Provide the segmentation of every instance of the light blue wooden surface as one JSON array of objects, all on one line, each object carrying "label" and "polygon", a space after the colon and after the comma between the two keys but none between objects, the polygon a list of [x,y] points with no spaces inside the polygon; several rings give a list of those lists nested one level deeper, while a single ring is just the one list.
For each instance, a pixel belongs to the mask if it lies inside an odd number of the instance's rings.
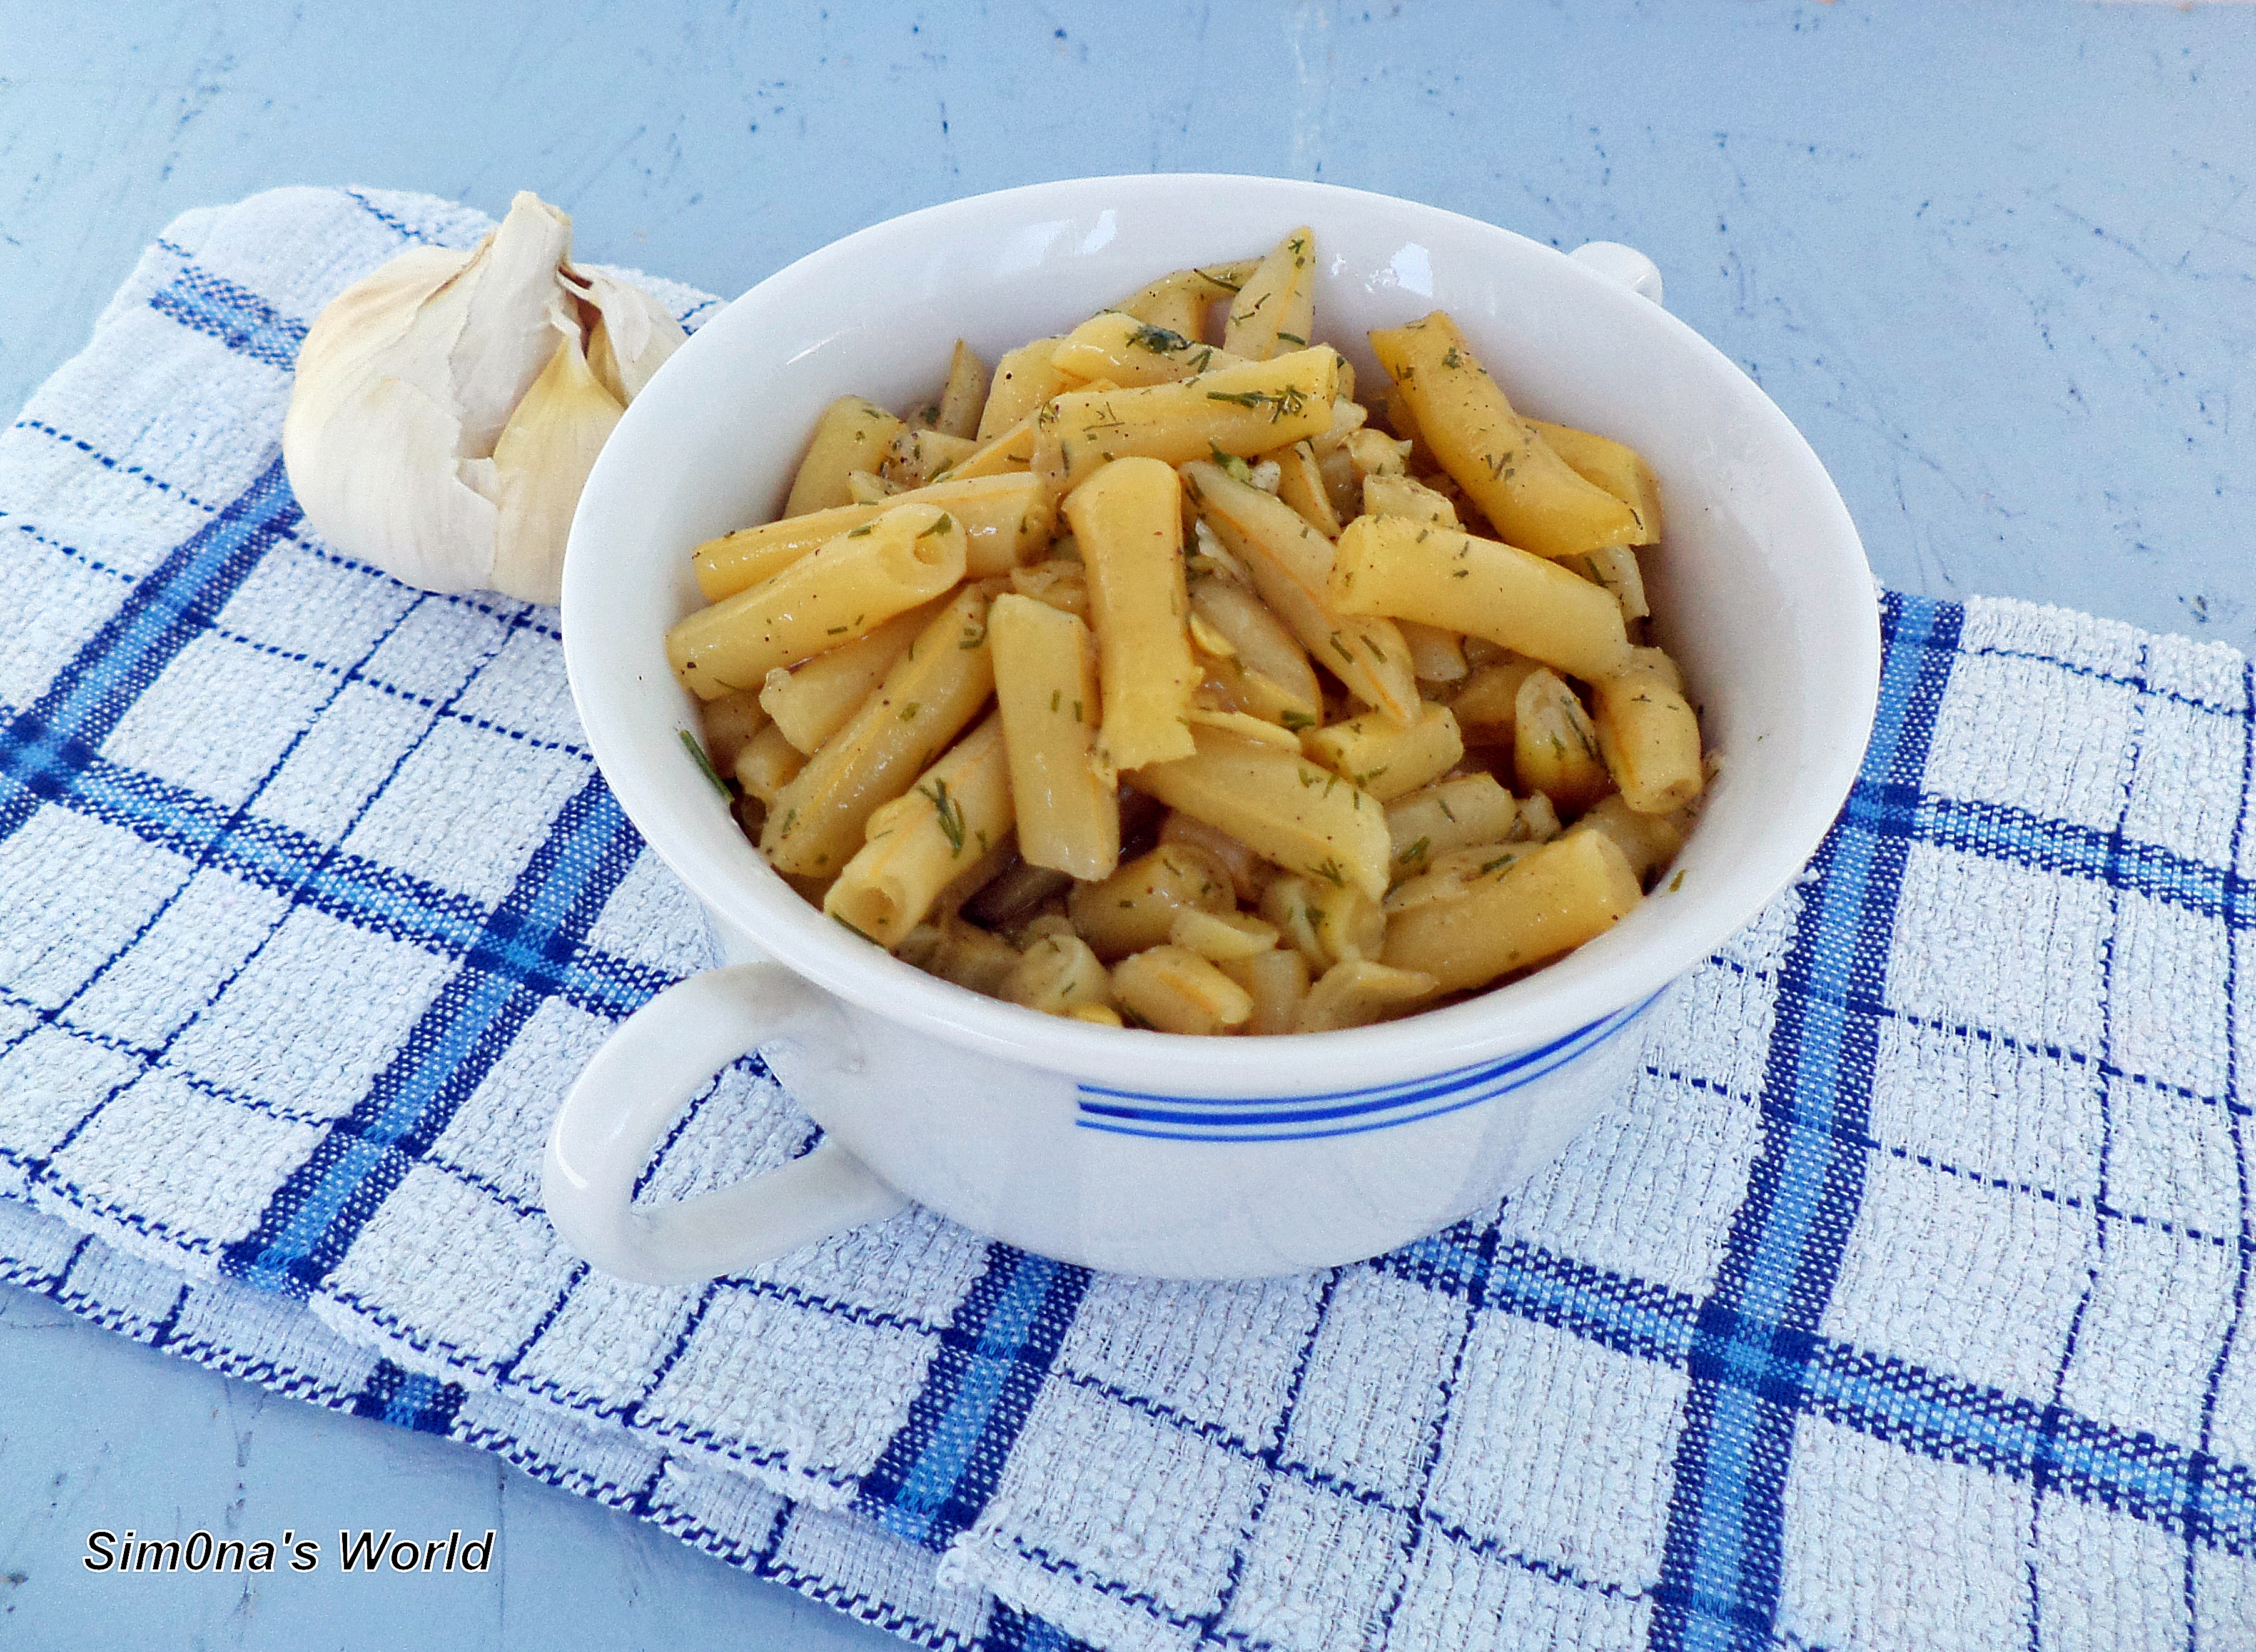
[{"label": "light blue wooden surface", "polygon": [[[2256,648],[2256,7],[1900,4],[1257,4],[720,6],[694,0],[490,0],[478,7],[240,0],[150,0],[107,9],[19,0],[0,8],[0,400],[11,406],[72,351],[139,249],[176,211],[288,182],[362,183],[434,191],[497,210],[526,186],[575,213],[581,251],[731,293],[863,223],[962,194],[1074,174],[1175,168],[1303,175],[1432,201],[1556,244],[1628,240],[1663,267],[1672,307],[1759,378],[1829,465],[1885,582],[1937,595],[2013,594]],[[847,1647],[884,1639],[465,1450],[305,1408],[116,1340],[21,1294],[0,1292],[0,1644],[34,1646]],[[492,1575],[427,1581],[278,1578],[251,1595],[215,1579],[91,1579],[76,1564],[91,1526],[325,1529],[502,1529]]]}]

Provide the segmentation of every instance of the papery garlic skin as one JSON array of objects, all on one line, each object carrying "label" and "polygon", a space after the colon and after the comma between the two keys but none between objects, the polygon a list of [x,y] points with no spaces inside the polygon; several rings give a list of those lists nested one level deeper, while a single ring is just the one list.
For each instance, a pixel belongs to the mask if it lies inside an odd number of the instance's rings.
[{"label": "papery garlic skin", "polygon": [[677,321],[646,292],[617,278],[569,265],[570,218],[529,192],[520,192],[503,223],[473,251],[412,248],[340,295],[316,320],[301,348],[283,443],[286,469],[308,525],[339,550],[421,589],[454,592],[490,589],[542,604],[559,600],[565,540],[581,488],[624,405],[686,337]]},{"label": "papery garlic skin", "polygon": [[561,600],[561,552],[584,481],[624,408],[597,378],[582,350],[577,318],[567,315],[560,300],[552,313],[553,349],[548,364],[521,399],[499,437],[492,459],[465,465],[466,479],[499,507],[492,571],[494,587],[532,601],[553,605]]},{"label": "papery garlic skin", "polygon": [[341,552],[424,589],[457,592],[484,589],[490,582],[497,512],[492,502],[455,479],[461,420],[440,397],[412,382],[417,330],[430,302],[472,258],[469,251],[420,247],[403,254],[342,294],[316,321],[299,352],[296,382],[282,437],[286,467],[307,522]]},{"label": "papery garlic skin", "polygon": [[548,314],[560,273],[571,252],[570,217],[528,191],[519,191],[502,223],[481,245],[456,285],[464,308],[447,357],[453,392],[463,420],[458,451],[464,458],[490,456],[515,406],[554,353]]},{"label": "papery garlic skin", "polygon": [[589,364],[601,382],[623,406],[631,401],[687,335],[671,314],[647,291],[597,271],[567,271],[567,279],[584,285],[586,301],[596,307],[600,315],[589,337],[587,349]]}]

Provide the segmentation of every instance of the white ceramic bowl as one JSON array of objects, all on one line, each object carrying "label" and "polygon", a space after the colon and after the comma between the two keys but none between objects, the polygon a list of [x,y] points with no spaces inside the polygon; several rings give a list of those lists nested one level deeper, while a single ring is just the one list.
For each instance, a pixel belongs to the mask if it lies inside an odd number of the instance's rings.
[{"label": "white ceramic bowl", "polygon": [[[1641,265],[1625,248],[1577,260],[1498,228],[1426,206],[1332,187],[1273,180],[1163,174],[1042,184],[928,208],[848,237],[766,279],[703,326],[632,404],[589,480],[571,536],[562,596],[567,663],[591,749],[626,813],[711,913],[726,957],[780,961],[707,977],[628,1024],[575,1091],[548,1155],[550,1212],[582,1253],[613,1272],[659,1280],[715,1273],[914,1197],[984,1232],[1066,1260],[1194,1278],[1268,1274],[1377,1254],[1480,1207],[1537,1168],[1629,1082],[1638,1013],[1754,914],[1808,859],[1850,790],[1872,720],[1879,660],[1876,595],[1854,526],[1819,462],[1784,415],[1725,357],[1626,283]],[[1646,455],[1663,486],[1667,536],[1646,565],[1659,638],[1681,660],[1724,769],[1668,886],[1608,934],[1531,977],[1459,1005],[1363,1030],[1280,1038],[1217,1040],[1110,1029],[1046,1017],[960,989],[891,958],[804,903],[764,864],[681,746],[696,711],[666,666],[663,632],[700,602],[687,554],[697,541],[773,514],[816,412],[848,390],[899,406],[930,388],[959,335],[985,357],[1077,321],[1169,269],[1255,252],[1298,223],[1314,226],[1322,265],[1317,328],[1377,384],[1364,332],[1446,307],[1525,412],[1618,436]],[[691,1087],[753,1041],[828,1134],[814,1162],[684,1207],[628,1208],[633,1171]]]}]

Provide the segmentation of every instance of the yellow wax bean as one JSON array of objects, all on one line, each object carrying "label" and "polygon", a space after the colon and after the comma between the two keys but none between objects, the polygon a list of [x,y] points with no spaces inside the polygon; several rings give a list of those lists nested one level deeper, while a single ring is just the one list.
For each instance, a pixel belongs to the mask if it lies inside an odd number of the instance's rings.
[{"label": "yellow wax bean", "polygon": [[1563,815],[1576,816],[1615,787],[1602,752],[1597,731],[1575,691],[1552,672],[1540,669],[1523,680],[1518,696],[1512,750],[1516,789],[1523,794],[1546,795]]},{"label": "yellow wax bean", "polygon": [[1428,703],[1407,727],[1376,715],[1354,718],[1302,734],[1301,745],[1306,753],[1385,803],[1428,785],[1457,765],[1465,749],[1456,720],[1448,708]]},{"label": "yellow wax bean", "polygon": [[1372,1024],[1414,1007],[1434,995],[1438,985],[1433,976],[1357,958],[1340,961],[1327,971],[1310,988],[1293,1029],[1302,1033],[1332,1031]]},{"label": "yellow wax bean", "polygon": [[743,790],[763,803],[772,805],[783,789],[804,767],[805,756],[792,745],[780,729],[771,724],[740,747],[731,766],[731,773]]},{"label": "yellow wax bean", "polygon": [[1167,804],[1235,837],[1270,861],[1336,885],[1351,886],[1378,900],[1388,884],[1389,846],[1384,810],[1375,798],[1291,752],[1223,734],[1198,731],[1195,756],[1142,768],[1136,775],[1136,785]]},{"label": "yellow wax bean", "polygon": [[1216,963],[1250,957],[1277,947],[1280,938],[1276,928],[1259,919],[1240,913],[1218,913],[1188,907],[1176,912],[1170,928],[1170,941]]},{"label": "yellow wax bean", "polygon": [[1024,420],[1065,386],[1068,380],[1051,364],[1054,353],[1061,340],[1045,337],[1004,354],[998,362],[973,435],[983,447]]},{"label": "yellow wax bean", "polygon": [[1397,517],[1364,517],[1350,524],[1340,541],[1328,589],[1332,605],[1343,614],[1385,614],[1477,635],[1585,680],[1603,678],[1627,665],[1629,647],[1620,605],[1610,591],[1545,559],[1500,543]]},{"label": "yellow wax bean", "polygon": [[1476,667],[1449,704],[1469,744],[1509,745],[1513,738],[1519,688],[1528,674],[1542,668],[1537,661],[1505,650],[1501,655]]},{"label": "yellow wax bean", "polygon": [[1310,988],[1311,971],[1306,956],[1292,947],[1283,947],[1236,960],[1218,960],[1216,967],[1246,991],[1253,1006],[1244,1030],[1250,1034],[1275,1034],[1295,1031],[1300,1012]]},{"label": "yellow wax bean", "polygon": [[944,891],[1007,839],[1013,824],[1011,787],[1001,725],[993,716],[921,774],[908,793],[878,808],[869,818],[864,845],[849,860],[824,898],[824,911],[883,947],[894,948],[930,913]]},{"label": "yellow wax bean", "polygon": [[1391,850],[1397,877],[1406,877],[1428,867],[1436,857],[1463,846],[1499,842],[1513,835],[1519,822],[1519,804],[1491,774],[1480,773],[1459,776],[1415,790],[1390,802],[1386,810]]},{"label": "yellow wax bean", "polygon": [[930,505],[912,505],[888,510],[873,521],[837,537],[764,582],[687,617],[666,633],[667,657],[682,682],[703,699],[764,686],[766,674],[865,635],[894,616],[937,597],[963,579],[966,536],[952,515]]},{"label": "yellow wax bean", "polygon": [[1362,479],[1363,508],[1367,514],[1411,518],[1429,526],[1456,529],[1461,526],[1453,502],[1446,495],[1405,475],[1370,475]]},{"label": "yellow wax bean", "polygon": [[1107,310],[1080,325],[1058,345],[1052,362],[1061,371],[1087,380],[1108,379],[1123,387],[1177,382],[1214,369],[1241,365],[1246,360],[1179,331],[1147,322],[1123,312]]},{"label": "yellow wax bean", "polygon": [[796,750],[809,754],[842,728],[937,612],[942,598],[902,613],[857,640],[818,655],[793,670],[772,670],[758,700],[759,704]]},{"label": "yellow wax bean", "polygon": [[1280,467],[1277,497],[1300,514],[1316,531],[1329,539],[1336,539],[1343,526],[1331,502],[1322,468],[1309,442],[1302,441],[1276,451],[1273,456]]},{"label": "yellow wax bean", "polygon": [[1123,959],[1112,971],[1113,992],[1119,1004],[1156,1030],[1192,1034],[1213,1034],[1233,1031],[1251,1019],[1254,1005],[1249,993],[1208,960],[1183,947],[1164,942]]},{"label": "yellow wax bean", "polygon": [[1187,755],[1194,750],[1188,722],[1192,693],[1200,680],[1188,632],[1188,605],[1181,548],[1181,490],[1173,469],[1154,459],[1133,457],[1108,463],[1068,499],[1064,507],[1086,564],[1091,618],[1098,650],[1102,708],[1099,760],[1117,770]]},{"label": "yellow wax bean", "polygon": [[1598,745],[1627,805],[1643,814],[1665,815],[1688,805],[1701,794],[1703,779],[1700,731],[1674,662],[1659,648],[1638,648],[1625,670],[1597,681]]},{"label": "yellow wax bean", "polygon": [[890,444],[879,474],[885,481],[905,491],[925,486],[953,465],[970,457],[978,447],[969,437],[954,437],[935,430],[905,425]]},{"label": "yellow wax bean", "polygon": [[1478,879],[1496,875],[1533,852],[1538,844],[1528,841],[1478,843],[1433,854],[1423,871],[1405,879],[1390,891],[1382,907],[1389,918],[1435,901],[1460,899]]},{"label": "yellow wax bean", "polygon": [[1163,819],[1158,834],[1160,844],[1181,843],[1202,850],[1228,870],[1236,896],[1242,901],[1255,901],[1277,869],[1245,844],[1228,834],[1180,811],[1170,810]]},{"label": "yellow wax bean", "polygon": [[1172,272],[1110,307],[1145,321],[1160,324],[1194,337],[1201,335],[1206,306],[1237,293],[1262,261],[1257,258]]},{"label": "yellow wax bean", "polygon": [[1224,331],[1224,348],[1251,359],[1267,360],[1288,350],[1306,349],[1311,342],[1316,261],[1314,232],[1305,225],[1289,231],[1254,270],[1232,300]]},{"label": "yellow wax bean", "polygon": [[1638,519],[1638,533],[1626,545],[1657,544],[1662,531],[1658,480],[1638,451],[1613,440],[1564,426],[1529,418],[1525,423],[1576,473],[1630,506]]},{"label": "yellow wax bean", "polygon": [[1054,523],[1054,508],[1047,492],[1032,476],[1022,474],[948,479],[876,503],[844,505],[733,533],[701,544],[693,554],[693,566],[703,597],[716,604],[780,572],[840,535],[872,521],[887,509],[927,503],[947,512],[962,525],[966,537],[966,574],[971,577],[988,577],[1038,559],[1047,546]]},{"label": "yellow wax bean", "polygon": [[975,438],[988,392],[989,375],[984,364],[966,342],[959,338],[953,346],[948,370],[941,394],[927,410],[931,415],[927,422],[933,429],[948,435],[962,438]]},{"label": "yellow wax bean", "polygon": [[1068,929],[1065,933],[1047,935],[1029,941],[999,994],[1023,1006],[1055,1015],[1071,1015],[1086,1006],[1110,1010],[1113,999],[1110,973],[1088,944]]},{"label": "yellow wax bean", "polygon": [[1639,813],[1618,793],[1602,800],[1578,820],[1571,831],[1598,830],[1611,838],[1629,861],[1642,884],[1646,884],[1677,855],[1683,844],[1682,815]]},{"label": "yellow wax bean", "polygon": [[819,418],[807,453],[796,472],[782,513],[788,518],[850,503],[847,477],[853,473],[875,474],[903,423],[893,414],[859,396],[843,396],[832,402]]},{"label": "yellow wax bean", "polygon": [[1118,861],[1120,830],[1117,791],[1111,774],[1095,760],[1100,710],[1094,640],[1082,621],[1030,597],[1008,593],[995,599],[990,616],[989,643],[994,657],[998,704],[1014,794],[1019,852],[1028,863],[1064,872],[1083,880],[1109,877]]},{"label": "yellow wax bean", "polygon": [[733,768],[737,754],[766,726],[771,718],[754,693],[740,692],[702,702],[701,709],[706,749],[716,769],[725,773]]},{"label": "yellow wax bean", "polygon": [[1240,709],[1289,729],[1309,727],[1321,719],[1323,709],[1320,684],[1303,649],[1289,628],[1251,591],[1230,579],[1209,575],[1194,579],[1188,589],[1195,626],[1220,640],[1222,646],[1209,650],[1217,657],[1216,669]]},{"label": "yellow wax bean", "polygon": [[1525,425],[1447,313],[1436,311],[1415,323],[1370,334],[1372,349],[1413,410],[1419,435],[1507,542],[1543,556],[1578,555],[1600,547],[1633,542],[1640,529],[1632,507],[1580,476]]},{"label": "yellow wax bean", "polygon": [[1527,969],[1571,950],[1605,931],[1636,906],[1641,896],[1637,876],[1620,850],[1606,835],[1595,831],[1565,836],[1522,857],[1493,875],[1476,880],[1460,899],[1433,901],[1390,918],[1383,962],[1392,967],[1429,973],[1444,992],[1481,986],[1508,972]]},{"label": "yellow wax bean", "polygon": [[1329,429],[1341,358],[1327,346],[1219,370],[1176,383],[1105,391],[1086,390],[1055,395],[1037,417],[1033,467],[1062,497],[1113,459],[1145,455],[1174,465],[1216,452],[1251,457]]},{"label": "yellow wax bean", "polygon": [[1336,548],[1277,498],[1227,475],[1218,465],[1195,461],[1182,469],[1195,506],[1226,547],[1247,565],[1262,600],[1320,662],[1358,698],[1405,725],[1418,717],[1421,701],[1407,646],[1391,620],[1363,610],[1350,618],[1331,599]]},{"label": "yellow wax bean", "polygon": [[878,808],[908,791],[928,763],[972,720],[993,692],[993,671],[984,631],[989,596],[978,586],[969,586],[940,610],[846,726],[819,749],[772,803],[759,846],[779,870],[800,877],[833,876],[864,843],[866,822]]},{"label": "yellow wax bean", "polygon": [[1202,851],[1183,844],[1164,844],[1124,865],[1107,879],[1076,885],[1068,900],[1068,913],[1076,931],[1108,963],[1167,941],[1176,912],[1188,907],[1220,913],[1235,909],[1235,894],[1226,871]]}]

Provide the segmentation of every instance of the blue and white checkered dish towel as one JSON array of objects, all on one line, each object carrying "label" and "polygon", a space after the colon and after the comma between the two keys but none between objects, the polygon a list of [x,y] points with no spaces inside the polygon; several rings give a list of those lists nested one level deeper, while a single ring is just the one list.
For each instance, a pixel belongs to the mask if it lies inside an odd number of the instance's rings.
[{"label": "blue and white checkered dish towel", "polygon": [[[535,1203],[539,1143],[569,1077],[617,1018],[705,960],[694,907],[624,820],[580,744],[550,611],[407,590],[302,532],[277,452],[295,345],[334,292],[410,242],[467,243],[488,221],[424,197],[294,189],[183,217],[147,253],[94,335],[0,442],[0,1251],[8,1275],[130,1336],[328,1406],[456,1437],[934,1648],[1890,1648],[2256,1647],[2256,1331],[2243,1326],[2252,1254],[2241,943],[2256,921],[2248,812],[2256,685],[2238,655],[2050,610],[1891,597],[1881,718],[1860,786],[1809,875],[1697,972],[1651,1036],[1634,1095],[1503,1209],[1373,1263],[1294,1280],[1208,1288],[1110,1278],[1028,1257],[916,1211],[710,1288],[652,1290],[593,1277],[558,1244]],[[691,1113],[652,1176],[677,1194],[803,1149],[812,1126],[750,1062]],[[692,323],[713,300],[659,284]]]}]

